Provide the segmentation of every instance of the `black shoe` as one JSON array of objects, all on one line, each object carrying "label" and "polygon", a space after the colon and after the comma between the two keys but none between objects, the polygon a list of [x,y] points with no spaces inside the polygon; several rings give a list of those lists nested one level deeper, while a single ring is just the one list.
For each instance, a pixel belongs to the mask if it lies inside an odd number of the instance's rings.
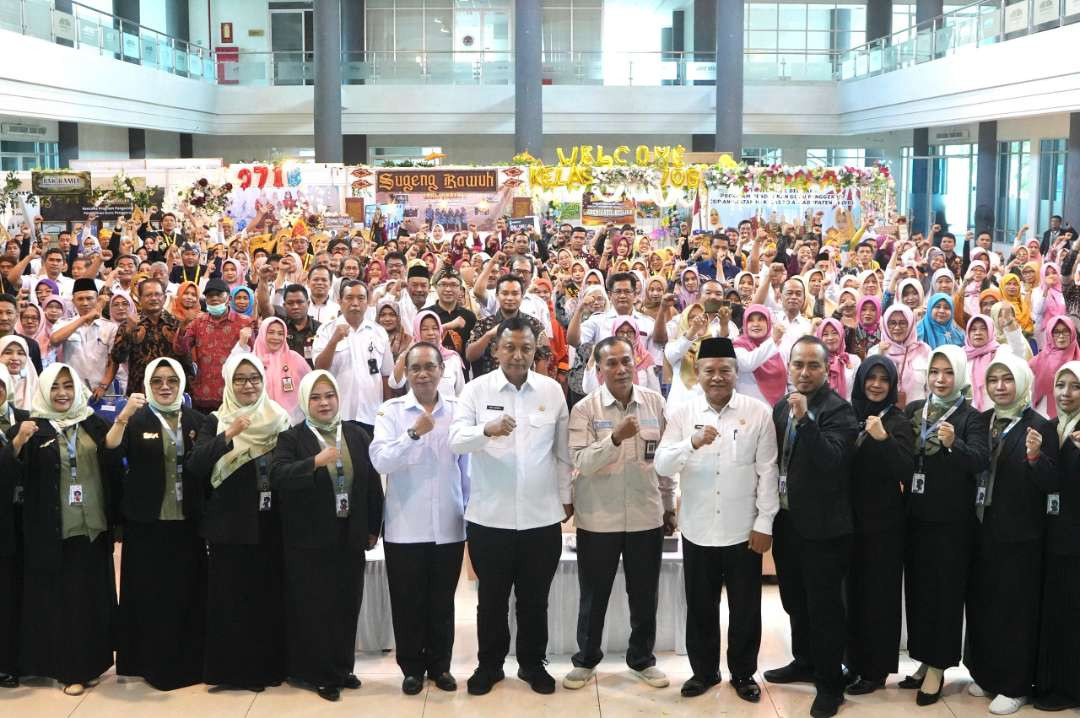
[{"label": "black shoe", "polygon": [[356,690],[361,688],[361,680],[354,674],[351,673],[346,675],[343,681],[343,687],[350,690]]},{"label": "black shoe", "polygon": [[487,669],[483,667],[478,667],[472,676],[467,680],[467,690],[470,695],[483,695],[490,692],[494,684],[504,679],[505,675],[501,668],[495,669]]},{"label": "black shoe", "polygon": [[865,679],[860,677],[846,687],[845,692],[850,695],[864,695],[872,693],[877,690],[885,687],[885,681],[876,681]]},{"label": "black shoe", "polygon": [[334,686],[317,687],[317,694],[325,700],[332,702],[336,702],[340,700],[340,688]]},{"label": "black shoe", "polygon": [[554,679],[546,670],[542,665],[532,667],[520,667],[517,674],[518,678],[528,683],[533,691],[540,694],[551,694],[555,692],[556,683]]},{"label": "black shoe", "polygon": [[899,682],[898,687],[902,689],[920,689],[924,679],[916,676],[909,675]]},{"label": "black shoe", "polygon": [[843,694],[838,695],[834,695],[819,691],[816,696],[811,706],[810,715],[814,718],[830,718],[836,715],[840,706],[845,700]]},{"label": "black shoe", "polygon": [[756,703],[760,701],[761,695],[760,688],[752,676],[746,677],[732,677],[730,683],[735,689],[739,697],[744,700],[749,702]]},{"label": "black shoe", "polygon": [[17,688],[19,685],[19,679],[17,676],[9,674],[0,674],[0,688]]},{"label": "black shoe", "polygon": [[918,706],[929,706],[938,702],[942,694],[944,683],[944,678],[942,675],[942,679],[936,692],[932,694],[926,693],[920,688],[917,693],[916,698],[916,702]]},{"label": "black shoe", "polygon": [[402,692],[407,695],[417,695],[423,690],[424,684],[422,677],[412,676],[406,676],[403,681],[402,686]]},{"label": "black shoe", "polygon": [[259,693],[264,692],[265,688],[264,686],[248,686],[244,689],[254,693]]},{"label": "black shoe", "polygon": [[697,676],[693,676],[683,684],[680,692],[683,697],[696,697],[702,695],[710,688],[718,684],[720,681],[719,677],[702,678]]},{"label": "black shoe", "polygon": [[455,692],[457,689],[456,679],[448,672],[444,672],[436,676],[428,675],[434,682],[437,688],[443,691],[450,692]]},{"label": "black shoe", "polygon": [[1036,699],[1033,704],[1034,708],[1041,711],[1056,712],[1078,707],[1080,704],[1076,700],[1060,694],[1051,693]]},{"label": "black shoe", "polygon": [[814,683],[814,672],[812,668],[799,663],[795,661],[793,661],[785,666],[780,668],[765,671],[763,675],[767,682],[780,684],[795,683]]}]

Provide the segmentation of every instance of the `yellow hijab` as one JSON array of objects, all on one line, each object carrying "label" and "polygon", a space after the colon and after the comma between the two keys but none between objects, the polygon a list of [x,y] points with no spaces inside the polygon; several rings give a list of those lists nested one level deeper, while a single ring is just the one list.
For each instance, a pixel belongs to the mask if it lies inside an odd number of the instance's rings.
[{"label": "yellow hijab", "polygon": [[[1025,334],[1030,335],[1034,330],[1034,326],[1028,299],[1024,294],[1024,288],[1021,278],[1015,274],[1007,273],[1000,279],[999,288],[1003,300],[1012,306],[1017,321]],[[1010,283],[1015,283],[1019,289],[1019,293],[1015,299],[1008,296],[1005,290],[1005,286]]]}]

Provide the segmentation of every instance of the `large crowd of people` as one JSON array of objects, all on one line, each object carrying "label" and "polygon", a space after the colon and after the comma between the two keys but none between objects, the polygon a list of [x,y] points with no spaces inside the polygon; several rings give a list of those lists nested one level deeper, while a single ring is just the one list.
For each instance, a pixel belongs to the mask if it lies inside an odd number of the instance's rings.
[{"label": "large crowd of people", "polygon": [[[739,698],[757,702],[763,555],[772,550],[783,608],[790,618],[792,662],[763,672],[770,683],[813,683],[813,718],[835,716],[846,696],[880,691],[898,667],[902,615],[917,671],[899,681],[921,707],[940,700],[947,670],[964,663],[993,714],[1011,714],[1029,701],[1045,711],[1080,706],[1080,271],[1078,234],[1056,217],[1040,237],[1023,227],[1010,246],[988,232],[908,234],[903,222],[841,222],[822,231],[820,214],[790,225],[752,217],[729,229],[693,233],[686,222],[649,234],[630,226],[549,225],[540,233],[510,231],[503,217],[492,232],[407,222],[391,238],[377,221],[368,231],[322,232],[317,215],[287,227],[263,212],[238,233],[228,221],[186,211],[108,224],[93,215],[58,237],[41,236],[41,224],[23,224],[0,249],[0,686],[31,676],[54,679],[68,695],[81,695],[112,667],[164,691],[195,684],[258,691],[293,680],[332,702],[361,683],[352,670],[367,551],[383,542],[402,692],[417,695],[428,681],[453,692],[454,600],[465,551],[477,578],[478,663],[467,692],[482,696],[505,678],[510,590],[515,594],[517,676],[540,694],[557,690],[546,666],[548,595],[570,525],[575,533],[580,595],[576,653],[561,685],[572,690],[589,685],[601,660],[606,611],[621,560],[630,607],[627,666],[646,685],[669,686],[653,655],[663,537],[681,534],[690,669],[682,696],[702,696],[721,680],[720,596],[728,594],[727,670]],[[118,594],[113,555],[122,544]]]}]

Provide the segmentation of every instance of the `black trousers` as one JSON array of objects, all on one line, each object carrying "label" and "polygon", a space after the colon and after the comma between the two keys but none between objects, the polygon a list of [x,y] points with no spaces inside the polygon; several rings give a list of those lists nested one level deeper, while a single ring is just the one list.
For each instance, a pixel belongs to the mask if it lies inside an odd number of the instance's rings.
[{"label": "black trousers", "polygon": [[843,585],[850,559],[852,539],[850,535],[827,540],[811,540],[800,535],[793,525],[787,510],[780,510],[774,521],[774,554],[782,604],[790,619],[793,655],[797,663],[813,668],[816,686],[819,691],[835,695],[841,695],[845,686],[842,668],[845,645],[846,627]]},{"label": "black trousers", "polygon": [[732,677],[750,677],[756,672],[761,638],[761,611],[762,555],[750,550],[747,541],[731,546],[701,546],[688,541],[684,536],[682,540],[685,590],[687,605],[686,642],[688,656],[694,676],[704,679],[719,679],[721,639],[719,610],[722,590],[726,587],[729,607],[727,665]]},{"label": "black trousers", "polygon": [[891,529],[856,534],[853,544],[852,564],[846,585],[848,618],[847,663],[852,672],[868,680],[881,681],[898,670],[898,662],[901,627],[904,534],[902,525]]},{"label": "black trousers", "polygon": [[975,529],[970,522],[932,523],[909,517],[906,529],[904,591],[908,629],[908,652],[912,659],[943,669],[958,665],[961,659],[964,611],[973,552]]},{"label": "black trousers", "polygon": [[419,543],[386,543],[384,545],[396,647],[396,660],[404,675],[422,677],[425,672],[434,677],[449,671],[455,634],[454,619],[454,597],[462,566],[465,542],[438,545],[433,542]]},{"label": "black trousers", "polygon": [[470,522],[466,525],[470,556],[478,579],[477,633],[479,666],[490,669],[500,669],[509,650],[508,604],[510,589],[515,591],[517,624],[516,651],[519,665],[533,667],[540,665],[545,658],[548,637],[547,618],[550,586],[558,566],[562,544],[559,524],[524,530],[491,528]]},{"label": "black trousers", "polygon": [[606,613],[614,580],[621,556],[624,568],[626,592],[628,599],[631,630],[626,658],[627,665],[634,670],[642,670],[656,664],[654,652],[659,579],[663,538],[662,527],[636,532],[593,532],[577,528],[578,577],[580,592],[577,632],[578,651],[572,658],[573,666],[593,668],[604,658],[601,646]]}]

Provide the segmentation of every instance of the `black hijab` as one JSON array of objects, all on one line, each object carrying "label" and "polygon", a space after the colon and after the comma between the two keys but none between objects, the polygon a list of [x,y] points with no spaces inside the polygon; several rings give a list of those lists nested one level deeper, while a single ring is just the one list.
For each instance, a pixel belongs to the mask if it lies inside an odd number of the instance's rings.
[{"label": "black hijab", "polygon": [[[857,370],[853,382],[851,397],[851,403],[860,422],[864,421],[872,414],[877,414],[890,405],[895,406],[898,400],[898,371],[890,358],[880,355],[869,355],[862,363]],[[880,402],[870,401],[866,396],[864,387],[866,380],[872,369],[879,366],[885,370],[889,384],[889,391],[885,399]]]}]

